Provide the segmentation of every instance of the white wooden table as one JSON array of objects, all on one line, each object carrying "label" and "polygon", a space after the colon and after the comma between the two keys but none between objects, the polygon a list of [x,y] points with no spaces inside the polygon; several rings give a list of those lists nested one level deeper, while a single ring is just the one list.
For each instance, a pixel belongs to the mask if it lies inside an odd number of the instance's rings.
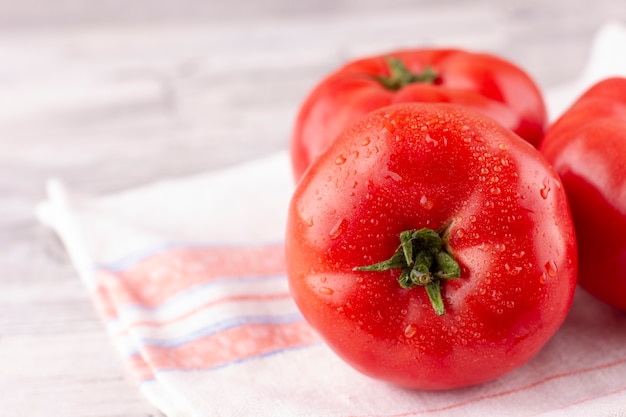
[{"label": "white wooden table", "polygon": [[4,416],[161,416],[141,395],[127,377],[122,364],[55,234],[35,221],[34,206],[44,198],[44,182],[51,177],[61,178],[73,190],[94,196],[170,177],[215,169],[285,148],[298,103],[318,79],[348,59],[401,47],[422,46],[453,46],[497,53],[523,66],[544,89],[574,79],[583,69],[595,31],[607,20],[626,20],[626,3],[620,0],[570,1],[561,0],[469,1],[341,1],[309,0],[294,2],[276,0],[231,2],[191,0],[172,1],[100,2],[28,0],[3,0],[0,6],[0,278],[0,414]]}]

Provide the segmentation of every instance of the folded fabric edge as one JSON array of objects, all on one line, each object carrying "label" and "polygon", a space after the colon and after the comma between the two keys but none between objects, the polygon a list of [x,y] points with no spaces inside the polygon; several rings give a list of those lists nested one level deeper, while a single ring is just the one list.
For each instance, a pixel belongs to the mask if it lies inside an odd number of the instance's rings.
[{"label": "folded fabric edge", "polygon": [[88,253],[87,246],[79,228],[72,216],[70,207],[71,205],[66,188],[60,180],[54,178],[47,181],[45,188],[46,190],[47,199],[36,206],[35,214],[39,221],[54,230],[60,238],[64,246],[72,264],[80,277],[88,289],[93,290],[96,286],[94,264],[91,255]]}]

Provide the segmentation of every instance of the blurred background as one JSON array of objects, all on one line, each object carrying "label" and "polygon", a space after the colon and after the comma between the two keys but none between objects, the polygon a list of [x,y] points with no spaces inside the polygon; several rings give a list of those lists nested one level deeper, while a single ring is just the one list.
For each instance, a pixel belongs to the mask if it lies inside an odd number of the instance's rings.
[{"label": "blurred background", "polygon": [[319,79],[349,59],[406,47],[436,46],[465,48],[496,53],[524,68],[545,91],[575,80],[585,68],[595,34],[607,22],[626,22],[626,3],[621,0],[570,1],[560,0],[446,0],[434,1],[384,0],[262,0],[258,1],[170,0],[0,0],[0,271],[0,409],[16,412],[2,415],[49,415],[52,406],[58,416],[159,416],[129,380],[57,238],[34,219],[34,206],[45,197],[45,180],[56,176],[77,194],[100,195],[160,180],[224,167],[286,149],[293,121],[301,101]]},{"label": "blurred background", "polygon": [[626,3],[616,0],[567,2],[562,0],[378,1],[321,0],[292,2],[281,0],[241,1],[173,1],[3,0],[0,15],[0,134],[6,145],[0,151],[0,166],[9,166],[15,175],[0,180],[0,187],[26,186],[38,172],[40,181],[53,174],[69,182],[73,188],[108,191],[153,180],[153,175],[178,175],[222,166],[285,147],[297,106],[320,77],[352,58],[400,47],[449,46],[494,52],[525,68],[544,89],[575,79],[584,67],[595,32],[605,21],[626,19]]}]

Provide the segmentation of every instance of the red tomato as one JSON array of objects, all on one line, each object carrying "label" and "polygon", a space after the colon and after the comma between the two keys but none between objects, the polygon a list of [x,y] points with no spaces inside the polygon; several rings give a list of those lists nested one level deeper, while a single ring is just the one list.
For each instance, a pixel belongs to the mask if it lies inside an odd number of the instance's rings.
[{"label": "red tomato", "polygon": [[404,103],[378,109],[345,131],[312,165],[297,186],[290,205],[286,238],[287,271],[291,292],[302,314],[333,350],[348,363],[365,374],[403,386],[424,389],[443,389],[465,386],[496,378],[528,361],[559,328],[569,310],[574,292],[577,267],[575,235],[566,197],[558,178],[535,148],[489,118],[462,107],[449,104]]},{"label": "red tomato", "polygon": [[488,115],[536,146],[542,138],[546,121],[546,111],[542,95],[535,83],[524,71],[511,63],[492,55],[449,49],[438,50],[424,49],[399,51],[386,55],[367,58],[351,62],[324,79],[310,94],[301,107],[291,141],[291,152],[294,175],[297,180],[318,154],[330,144],[343,129],[354,123],[367,113],[381,107],[400,102],[448,102],[463,105]]},{"label": "red tomato", "polygon": [[598,298],[626,312],[626,78],[613,78],[602,81],[591,88],[584,94],[550,127],[542,144],[541,150],[560,176],[569,199],[578,236],[580,265],[579,282],[582,287]]}]

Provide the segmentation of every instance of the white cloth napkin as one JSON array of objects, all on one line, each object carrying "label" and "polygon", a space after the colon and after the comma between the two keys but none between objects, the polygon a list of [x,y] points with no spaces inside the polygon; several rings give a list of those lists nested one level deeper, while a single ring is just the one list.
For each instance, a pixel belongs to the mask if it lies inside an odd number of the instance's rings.
[{"label": "white cloth napkin", "polygon": [[[219,171],[159,183],[96,199],[82,199],[67,192],[57,180],[48,183],[48,199],[38,207],[39,218],[58,233],[123,357],[145,396],[169,417],[212,416],[334,416],[338,417],[471,416],[626,416],[626,315],[598,302],[579,289],[570,315],[556,335],[533,360],[506,376],[482,385],[445,392],[408,391],[362,376],[339,360],[306,324],[289,296],[285,275],[282,243],[287,207],[293,187],[287,152]],[[589,66],[577,82],[547,94],[552,119],[562,112],[578,94],[594,82],[608,75],[626,74],[626,55],[615,52],[626,43],[626,31],[617,24],[609,24],[597,34]]]}]

